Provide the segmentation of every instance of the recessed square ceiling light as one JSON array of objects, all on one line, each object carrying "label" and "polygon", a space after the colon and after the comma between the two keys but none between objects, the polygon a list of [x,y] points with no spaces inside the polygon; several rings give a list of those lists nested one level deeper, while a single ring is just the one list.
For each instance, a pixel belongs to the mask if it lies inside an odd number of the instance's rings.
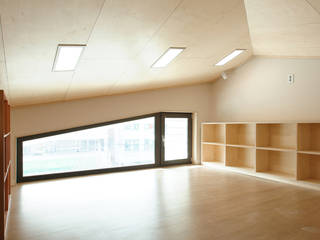
[{"label": "recessed square ceiling light", "polygon": [[155,68],[161,68],[166,66],[175,58],[186,48],[170,47],[155,63],[150,67]]},{"label": "recessed square ceiling light", "polygon": [[71,71],[75,70],[76,67],[82,53],[86,45],[65,45],[59,44],[57,50],[55,58],[53,67],[53,71]]},{"label": "recessed square ceiling light", "polygon": [[216,66],[221,66],[225,64],[233,59],[239,55],[243,52],[247,50],[244,49],[237,49],[235,50],[230,54],[217,63]]}]

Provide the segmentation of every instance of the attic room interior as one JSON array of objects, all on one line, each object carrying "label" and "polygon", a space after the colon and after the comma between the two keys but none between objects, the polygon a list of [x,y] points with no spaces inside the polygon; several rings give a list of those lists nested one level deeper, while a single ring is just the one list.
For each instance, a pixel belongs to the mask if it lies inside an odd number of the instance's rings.
[{"label": "attic room interior", "polygon": [[288,239],[293,240],[320,239],[320,115],[319,100],[320,78],[320,0],[86,0],[0,0],[0,128],[2,132],[0,148],[0,214],[0,240],[165,240],[209,240]]}]

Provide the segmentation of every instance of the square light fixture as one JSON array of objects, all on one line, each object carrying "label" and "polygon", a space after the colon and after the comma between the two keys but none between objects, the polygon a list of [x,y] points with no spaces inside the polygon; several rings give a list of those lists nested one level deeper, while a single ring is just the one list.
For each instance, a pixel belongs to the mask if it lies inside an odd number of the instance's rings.
[{"label": "square light fixture", "polygon": [[225,64],[233,59],[239,55],[243,52],[247,50],[244,49],[237,49],[235,50],[230,54],[217,63],[216,66],[220,66],[225,65]]},{"label": "square light fixture", "polygon": [[174,59],[186,48],[183,47],[171,47],[161,56],[160,57],[151,67],[154,68],[160,68],[165,67]]},{"label": "square light fixture", "polygon": [[82,53],[86,45],[73,45],[59,44],[57,48],[57,50],[55,58],[53,67],[53,71],[74,71],[78,63]]}]

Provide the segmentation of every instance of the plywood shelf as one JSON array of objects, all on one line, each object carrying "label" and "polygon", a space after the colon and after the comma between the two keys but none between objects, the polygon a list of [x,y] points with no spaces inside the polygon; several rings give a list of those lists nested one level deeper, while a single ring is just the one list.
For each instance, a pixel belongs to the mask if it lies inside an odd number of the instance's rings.
[{"label": "plywood shelf", "polygon": [[297,147],[297,124],[293,123],[276,124],[272,123],[273,124],[257,124],[256,132],[257,136],[257,141],[256,146],[259,147],[275,148],[284,149],[290,149],[295,150]]},{"label": "plywood shelf", "polygon": [[239,166],[227,166],[226,168],[230,169],[237,172],[241,172],[242,174],[242,172],[249,173],[255,173],[255,169],[251,167]]},{"label": "plywood shelf", "polygon": [[11,186],[10,182],[11,178],[11,174],[10,141],[10,107],[6,98],[3,90],[0,90],[0,131],[2,136],[0,146],[0,180],[1,178],[0,184],[1,188],[0,195],[0,239],[5,239],[5,231],[7,222],[7,218],[9,211],[10,207],[11,191]]},{"label": "plywood shelf", "polygon": [[255,146],[245,145],[230,144],[226,144],[226,146],[232,147],[243,148],[255,149],[256,147]]},{"label": "plywood shelf", "polygon": [[202,128],[202,141],[204,142],[221,143],[225,143],[226,136],[225,124],[204,124]]},{"label": "plywood shelf", "polygon": [[298,153],[305,154],[316,155],[320,155],[320,151],[298,151]]},{"label": "plywood shelf", "polygon": [[207,145],[205,144],[201,146],[202,150],[202,155],[206,157],[203,158],[203,162],[219,162],[224,164],[225,162],[225,146],[213,145]]},{"label": "plywood shelf", "polygon": [[256,147],[257,150],[266,150],[275,151],[290,152],[296,152],[296,151],[295,149],[283,148],[267,147]]},{"label": "plywood shelf", "polygon": [[227,124],[226,127],[226,142],[227,144],[238,145],[255,146],[256,140],[256,128],[255,124]]},{"label": "plywood shelf", "polygon": [[270,180],[276,180],[282,182],[288,183],[295,184],[297,183],[296,178],[293,174],[288,174],[283,172],[273,171],[268,171],[264,172],[259,172],[257,176],[258,177],[264,178]]},{"label": "plywood shelf", "polygon": [[255,149],[244,148],[232,147],[227,146],[226,151],[226,166],[238,167],[255,169]]},{"label": "plywood shelf", "polygon": [[273,172],[278,174],[276,175],[283,174],[289,176],[291,176],[295,178],[296,174],[296,164],[297,166],[296,153],[294,152],[283,152],[279,151],[261,150],[257,150],[256,153],[256,171],[259,172],[267,172],[271,173]]},{"label": "plywood shelf", "polygon": [[202,142],[202,144],[207,145],[216,145],[225,146],[225,144],[224,143],[212,142]]},{"label": "plywood shelf", "polygon": [[300,151],[315,152],[320,152],[320,123],[299,123],[298,126],[298,150]]},{"label": "plywood shelf", "polygon": [[225,163],[223,162],[203,162],[203,165],[212,167],[221,169],[225,169]]},{"label": "plywood shelf", "polygon": [[224,167],[224,169],[234,172],[248,175],[253,176],[257,175],[256,174],[255,169],[241,166],[242,167],[232,166],[228,166]]},{"label": "plywood shelf", "polygon": [[[320,123],[269,123],[265,122],[261,123],[239,122],[236,123],[221,122],[217,123],[202,123],[202,162],[207,162],[218,163],[213,165],[234,171],[257,177],[284,182],[320,190]],[[209,135],[205,132],[209,130]]]},{"label": "plywood shelf", "polygon": [[299,182],[302,182],[306,184],[311,184],[315,185],[320,184],[320,179],[319,179],[307,178],[309,179],[299,180]]},{"label": "plywood shelf", "polygon": [[297,179],[300,180],[311,180],[320,181],[320,155],[305,154],[299,153],[298,154],[298,168]]}]

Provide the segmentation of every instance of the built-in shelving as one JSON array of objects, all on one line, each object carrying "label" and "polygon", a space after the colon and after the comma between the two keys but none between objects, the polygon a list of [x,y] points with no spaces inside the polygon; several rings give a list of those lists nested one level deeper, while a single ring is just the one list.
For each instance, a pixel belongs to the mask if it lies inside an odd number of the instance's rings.
[{"label": "built-in shelving", "polygon": [[255,146],[243,145],[238,145],[230,144],[226,144],[226,146],[233,147],[242,148],[255,149]]},{"label": "built-in shelving", "polygon": [[214,143],[220,143],[224,144],[225,142],[225,124],[205,124],[207,125],[203,126],[202,133],[202,140],[203,142]]},{"label": "built-in shelving", "polygon": [[299,123],[298,126],[298,150],[301,151],[313,152],[314,153],[320,154],[320,123]]},{"label": "built-in shelving", "polygon": [[225,146],[225,144],[224,143],[210,142],[202,142],[202,144],[209,145],[219,145],[217,146],[221,145],[219,146]]},{"label": "built-in shelving", "polygon": [[225,146],[217,145],[206,144],[202,144],[202,150],[203,154],[207,156],[206,161],[207,162],[214,162],[224,164],[225,162]]},{"label": "built-in shelving", "polygon": [[10,206],[11,186],[10,182],[11,178],[11,170],[10,147],[10,107],[6,98],[3,90],[0,90],[0,134],[2,135],[1,139],[0,148],[0,180],[1,178],[0,185],[0,216],[1,214],[0,223],[0,239],[5,239],[5,232],[8,214]]},{"label": "built-in shelving", "polygon": [[255,146],[256,142],[256,128],[255,124],[227,124],[226,127],[226,143],[229,144],[234,145]]},{"label": "built-in shelving", "polygon": [[233,147],[227,146],[226,155],[226,166],[239,167],[245,168],[248,169],[255,169],[255,149],[245,148]]},{"label": "built-in shelving", "polygon": [[280,149],[291,149],[295,150],[297,147],[297,124],[293,123],[277,124],[273,123],[269,124],[262,124],[258,123],[257,125],[256,132],[257,130],[256,139],[257,139],[256,144],[257,148],[258,147],[277,148]]},{"label": "built-in shelving", "polygon": [[290,176],[293,178],[297,177],[296,176],[296,152],[279,151],[261,150],[257,150],[256,155],[256,171],[259,172],[267,172],[276,174],[281,175]]},{"label": "built-in shelving", "polygon": [[316,182],[320,183],[320,155],[306,154],[298,153],[298,171],[297,176],[298,180],[303,180],[312,182]]},{"label": "built-in shelving", "polygon": [[202,123],[201,150],[202,162],[209,165],[223,167],[223,168],[254,176],[312,188],[320,190],[320,123],[253,123],[249,122],[243,123],[239,122],[235,123],[220,122],[218,123]]}]

